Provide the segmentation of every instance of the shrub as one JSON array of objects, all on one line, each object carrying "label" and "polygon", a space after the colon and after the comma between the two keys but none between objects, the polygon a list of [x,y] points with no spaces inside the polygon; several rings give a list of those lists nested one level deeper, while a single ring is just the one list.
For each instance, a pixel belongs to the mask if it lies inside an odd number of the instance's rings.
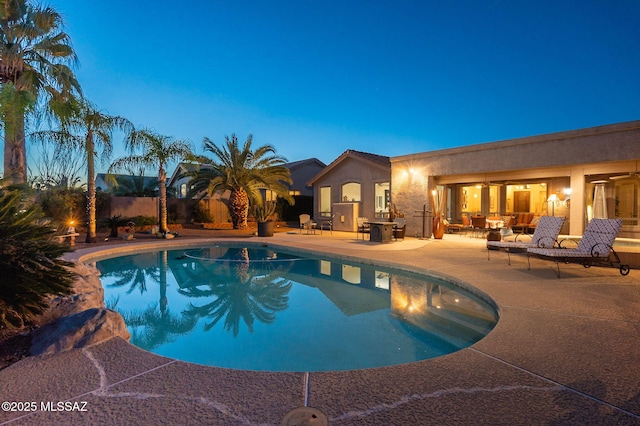
[{"label": "shrub", "polygon": [[136,216],[129,219],[131,221],[135,223],[136,227],[141,227],[149,225],[153,226],[158,224],[158,221],[156,217],[152,216],[143,216],[139,215],[141,216]]},{"label": "shrub", "polygon": [[72,219],[79,221],[84,220],[85,212],[86,197],[83,190],[79,188],[56,188],[44,191],[41,191],[38,198],[45,215],[52,218],[59,224],[65,224]]},{"label": "shrub", "polygon": [[116,215],[108,218],[103,219],[102,224],[110,229],[110,238],[118,238],[118,227],[124,226],[128,223],[130,219],[120,215]]},{"label": "shrub", "polygon": [[178,222],[178,220],[179,216],[177,206],[173,205],[171,205],[167,207],[167,219],[168,223],[173,224],[179,223]]},{"label": "shrub", "polygon": [[260,205],[255,205],[253,208],[253,215],[257,222],[266,222],[272,219],[272,217],[276,211],[276,201],[267,201]]},{"label": "shrub", "polygon": [[19,329],[31,323],[35,317],[46,309],[47,304],[44,296],[70,294],[75,275],[68,267],[73,264],[59,259],[69,248],[52,240],[53,231],[50,226],[37,223],[44,216],[38,205],[27,205],[23,202],[21,193],[17,191],[5,191],[0,189],[0,277],[0,335],[10,330]]},{"label": "shrub", "polygon": [[213,217],[212,217],[210,212],[204,203],[199,201],[194,205],[193,210],[193,221],[197,223],[213,223],[214,221]]}]

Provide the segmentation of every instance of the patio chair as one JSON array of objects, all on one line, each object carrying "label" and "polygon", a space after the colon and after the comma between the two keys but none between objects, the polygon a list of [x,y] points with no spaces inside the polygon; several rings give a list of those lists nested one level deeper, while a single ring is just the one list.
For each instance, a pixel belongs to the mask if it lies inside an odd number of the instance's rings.
[{"label": "patio chair", "polygon": [[622,219],[602,219],[594,218],[589,222],[585,231],[581,239],[576,248],[563,248],[561,243],[559,248],[541,248],[535,247],[527,249],[528,261],[528,266],[530,270],[530,256],[536,256],[546,260],[552,260],[556,262],[557,268],[557,276],[560,278],[559,262],[570,263],[568,262],[581,263],[586,268],[595,265],[601,265],[618,266],[621,275],[625,276],[629,274],[630,270],[629,266],[625,264],[621,264],[620,259],[613,248],[613,244],[616,237],[622,224]]},{"label": "patio chair", "polygon": [[307,234],[312,233],[316,234],[315,233],[316,226],[317,224],[311,220],[311,216],[308,214],[301,214],[300,216],[299,214],[300,226],[300,234],[304,228],[307,232]]},{"label": "patio chair", "polygon": [[361,233],[362,235],[363,241],[364,239],[364,234],[366,233],[370,233],[370,228],[369,221],[367,217],[357,217],[356,220],[357,228],[356,235],[356,239],[358,239],[358,234]]},{"label": "patio chair", "polygon": [[462,224],[456,223],[454,224],[450,223],[446,224],[446,232],[451,234],[453,233],[457,233],[466,231],[472,229],[472,227],[469,218],[467,214],[463,214],[461,215],[462,219]]},{"label": "patio chair", "polygon": [[[508,256],[508,263],[510,266],[510,254],[511,250],[522,251],[532,247],[550,248],[558,245],[557,239],[560,231],[565,221],[565,217],[541,216],[538,224],[533,235],[526,234],[517,234],[514,241],[487,241],[487,245],[488,261],[490,257],[491,250],[505,249]],[[526,239],[530,237],[530,241],[526,241],[519,239],[524,235]]]},{"label": "patio chair", "polygon": [[486,223],[486,216],[472,216],[471,218],[471,222],[473,230],[473,234],[472,236],[476,237],[480,235],[480,236],[484,236],[484,235],[488,230]]},{"label": "patio chair", "polygon": [[394,240],[398,241],[398,239],[400,239],[404,240],[405,236],[406,228],[406,222],[404,218],[398,218],[394,220],[395,224],[396,224],[393,229],[393,236]]},{"label": "patio chair", "polygon": [[332,235],[333,222],[335,215],[332,215],[330,218],[321,222],[319,227],[322,235],[322,231],[326,228],[330,231],[331,235]]}]

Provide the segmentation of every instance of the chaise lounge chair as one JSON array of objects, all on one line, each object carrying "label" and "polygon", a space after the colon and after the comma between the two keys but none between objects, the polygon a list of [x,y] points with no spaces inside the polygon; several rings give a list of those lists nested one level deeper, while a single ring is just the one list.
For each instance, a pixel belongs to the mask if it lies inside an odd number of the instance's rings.
[{"label": "chaise lounge chair", "polygon": [[[541,216],[538,224],[533,235],[523,234],[517,234],[514,241],[487,241],[488,260],[490,260],[490,254],[491,250],[502,249],[506,250],[508,257],[508,263],[510,266],[510,253],[512,250],[523,251],[529,248],[539,247],[542,248],[551,248],[558,245],[557,238],[565,220],[565,217]],[[519,241],[519,238],[523,235],[527,236],[524,238],[531,238],[531,241]]]},{"label": "chaise lounge chair", "polygon": [[594,218],[589,223],[577,247],[578,248],[562,248],[560,243],[560,248],[538,248],[536,247],[527,249],[528,259],[528,266],[530,270],[530,256],[537,256],[546,260],[552,260],[556,262],[557,268],[557,275],[560,279],[559,262],[566,262],[582,263],[585,268],[598,264],[603,265],[618,266],[620,273],[624,276],[628,275],[630,271],[630,267],[625,264],[621,264],[619,257],[613,248],[613,244],[616,237],[622,224],[622,219],[600,219]]}]

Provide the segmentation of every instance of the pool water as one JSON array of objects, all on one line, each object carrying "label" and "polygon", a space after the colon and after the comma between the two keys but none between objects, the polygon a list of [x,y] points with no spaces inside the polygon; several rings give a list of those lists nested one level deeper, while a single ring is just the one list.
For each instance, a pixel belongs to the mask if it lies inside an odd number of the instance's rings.
[{"label": "pool water", "polygon": [[283,249],[248,245],[223,244],[202,248],[146,252],[98,261],[107,306],[121,313],[130,331],[132,344],[157,354],[194,363],[235,369],[273,371],[327,371],[371,368],[417,361],[444,355],[471,345],[486,335],[497,324],[496,310],[473,294],[436,278],[322,257],[303,256]]}]

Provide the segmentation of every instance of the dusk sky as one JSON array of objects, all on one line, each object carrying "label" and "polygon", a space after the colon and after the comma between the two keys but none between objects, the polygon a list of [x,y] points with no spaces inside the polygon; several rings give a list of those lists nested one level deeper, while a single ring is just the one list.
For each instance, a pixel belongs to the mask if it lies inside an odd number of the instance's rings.
[{"label": "dusk sky", "polygon": [[128,117],[136,126],[151,128],[161,134],[189,140],[200,153],[204,135],[221,144],[225,135],[236,133],[242,142],[250,132],[256,145],[271,144],[291,162],[315,156],[328,164],[347,149],[394,156],[640,119],[640,0],[591,1],[475,0],[415,1],[279,1],[51,0],[49,4],[61,13],[81,63],[77,73],[86,96],[106,113]]}]

